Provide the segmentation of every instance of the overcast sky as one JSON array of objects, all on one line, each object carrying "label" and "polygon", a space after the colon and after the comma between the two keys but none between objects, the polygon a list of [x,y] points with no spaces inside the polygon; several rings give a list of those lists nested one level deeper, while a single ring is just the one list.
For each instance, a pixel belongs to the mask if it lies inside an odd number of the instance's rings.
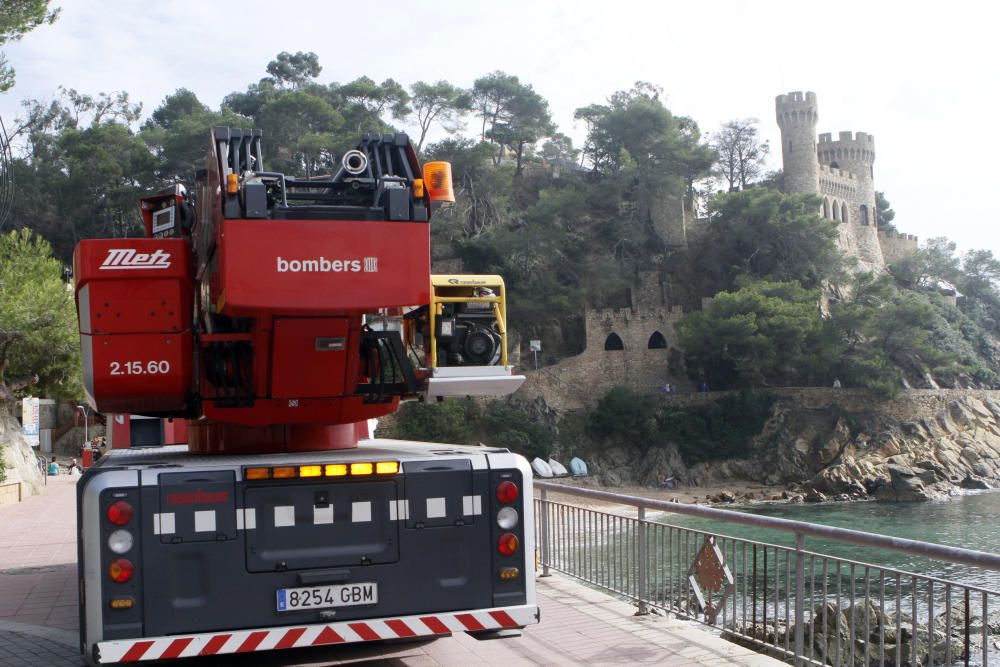
[{"label": "overcast sky", "polygon": [[345,83],[365,74],[379,82],[389,76],[404,84],[442,79],[464,86],[494,69],[517,75],[548,100],[559,129],[580,144],[584,128],[573,121],[573,111],[643,79],[661,87],[671,112],[692,117],[707,134],[731,118],[757,118],[775,150],[770,167],[780,167],[774,111],[774,96],[794,90],[815,90],[819,101],[819,132],[865,131],[876,136],[875,184],[891,202],[899,229],[925,238],[945,235],[965,249],[986,247],[1000,256],[1000,234],[996,203],[1000,66],[997,31],[1000,10],[985,2],[747,2],[708,0],[681,2],[507,0],[501,4],[446,0],[372,3],[335,0],[308,2],[173,0],[169,2],[54,0],[63,9],[59,20],[4,48],[8,60],[17,70],[17,86],[0,97],[0,115],[9,126],[25,98],[52,99],[60,84],[89,94],[126,90],[149,113],[177,88],[186,87],[215,109],[224,96],[264,77],[266,64],[279,52],[314,51],[323,67],[319,81]]}]

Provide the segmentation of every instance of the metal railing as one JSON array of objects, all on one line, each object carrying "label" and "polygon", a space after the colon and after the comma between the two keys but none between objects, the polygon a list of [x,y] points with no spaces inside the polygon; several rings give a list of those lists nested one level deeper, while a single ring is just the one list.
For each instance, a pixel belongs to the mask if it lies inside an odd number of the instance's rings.
[{"label": "metal railing", "polygon": [[[806,550],[807,535],[937,560],[1000,572],[1000,555],[798,521],[573,487],[536,480],[536,539],[543,577],[553,569],[637,602],[640,615],[653,607],[718,628],[724,637],[800,665],[847,667],[938,665],[1000,665],[1000,592],[988,588]],[[794,548],[647,520],[648,510],[699,517],[783,532],[794,538]],[[636,518],[549,499],[550,492],[637,509]]]}]

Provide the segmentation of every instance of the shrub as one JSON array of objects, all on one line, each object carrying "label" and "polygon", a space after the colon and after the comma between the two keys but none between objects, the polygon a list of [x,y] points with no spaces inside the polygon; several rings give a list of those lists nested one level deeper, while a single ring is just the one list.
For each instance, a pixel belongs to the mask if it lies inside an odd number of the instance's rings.
[{"label": "shrub", "polygon": [[442,402],[426,404],[415,402],[405,403],[396,415],[395,422],[387,436],[400,439],[458,444],[471,444],[480,412],[477,404],[470,398],[456,400],[447,400]]},{"label": "shrub", "polygon": [[546,459],[550,456],[554,440],[553,433],[529,414],[515,404],[499,400],[490,403],[487,407],[482,421],[483,441],[489,444],[505,447],[530,459],[536,457]]}]

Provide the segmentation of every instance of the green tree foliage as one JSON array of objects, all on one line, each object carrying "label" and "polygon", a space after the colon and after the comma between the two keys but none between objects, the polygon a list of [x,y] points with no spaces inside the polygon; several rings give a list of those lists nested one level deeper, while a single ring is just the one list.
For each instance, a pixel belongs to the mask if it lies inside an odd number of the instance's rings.
[{"label": "green tree foliage", "polygon": [[674,442],[687,466],[706,461],[747,456],[754,436],[759,434],[770,415],[774,400],[769,394],[761,392],[743,392],[722,398],[705,406],[676,408],[656,397],[617,386],[606,393],[595,408],[587,414],[584,431],[594,449],[612,446],[635,450],[644,455],[654,449]]},{"label": "green tree foliage", "polygon": [[817,306],[819,295],[818,290],[806,290],[796,282],[745,281],[737,291],[718,293],[703,310],[690,312],[678,323],[676,328],[689,374],[696,382],[707,381],[710,386],[719,388],[798,385],[810,383],[813,364],[813,356],[819,345],[822,323]]},{"label": "green tree foliage", "polygon": [[885,196],[884,192],[876,191],[876,222],[879,230],[896,232],[897,230],[893,223],[896,213],[892,210],[891,205]]},{"label": "green tree foliage", "polygon": [[64,282],[62,264],[52,256],[52,249],[46,241],[27,229],[0,234],[0,401],[12,400],[15,391],[29,385],[37,377],[37,385],[32,392],[55,397],[75,397],[80,395],[80,365],[78,333],[72,292],[68,291]]},{"label": "green tree foliage", "polygon": [[[10,42],[19,40],[27,33],[44,24],[50,24],[55,21],[59,13],[59,9],[49,11],[50,0],[0,0],[0,46]],[[0,93],[9,90],[15,84],[15,69],[8,64],[4,55],[0,51]]]},{"label": "green tree foliage", "polygon": [[813,195],[786,195],[768,188],[753,188],[745,191],[718,195],[711,201],[709,222],[705,233],[692,243],[689,252],[678,256],[677,282],[688,287],[693,302],[721,291],[735,289],[741,277],[781,282],[795,280],[808,289],[819,287],[823,282],[839,277],[843,260],[836,246],[838,233],[835,221],[823,220],[817,213],[819,202]]},{"label": "green tree foliage", "polygon": [[386,436],[403,439],[456,444],[472,444],[481,443],[491,446],[505,447],[530,459],[538,456],[548,458],[554,441],[554,433],[517,405],[499,400],[488,403],[484,409],[470,397],[429,404],[406,402],[394,418],[392,427]]},{"label": "green tree foliage", "polygon": [[660,101],[661,89],[644,82],[637,82],[631,90],[614,92],[606,105],[591,105],[577,109],[575,117],[586,122],[589,129],[584,154],[598,174],[624,174],[633,177],[636,183],[649,194],[654,194],[659,186],[680,179],[682,184],[698,177],[706,175],[714,160],[714,152],[701,141],[697,126],[690,118],[673,116]]},{"label": "green tree foliage", "polygon": [[596,441],[613,445],[634,448],[644,453],[664,442],[657,420],[657,398],[652,395],[639,393],[624,387],[615,387],[602,396],[597,405],[587,416],[586,431],[589,436]]},{"label": "green tree foliage", "polygon": [[957,245],[943,237],[935,237],[927,240],[922,248],[894,262],[891,267],[891,273],[901,286],[909,289],[924,290],[933,290],[942,282],[954,284],[960,281],[960,261],[956,254]]},{"label": "green tree foliage", "polygon": [[521,83],[517,77],[497,71],[475,81],[471,93],[470,102],[475,114],[482,118],[481,138],[495,144],[497,149],[493,159],[495,165],[499,164],[506,150],[513,154],[515,161],[515,175],[522,174],[526,151],[541,139],[555,132],[547,102],[528,84]]},{"label": "green tree foliage", "polygon": [[551,431],[518,406],[506,401],[499,400],[488,403],[478,430],[482,433],[482,440],[485,444],[505,447],[530,459],[537,457],[546,459],[550,456],[555,437]]},{"label": "green tree foliage", "polygon": [[712,144],[717,154],[717,169],[727,183],[729,192],[744,190],[764,173],[765,161],[769,151],[769,142],[760,140],[757,119],[747,119],[728,120],[713,136]]},{"label": "green tree foliage", "polygon": [[453,133],[462,129],[461,114],[470,109],[471,98],[469,93],[443,80],[432,83],[418,81],[410,87],[411,101],[420,131],[416,149],[421,154],[428,131],[435,122],[448,132]]},{"label": "green tree foliage", "polygon": [[854,276],[846,299],[832,304],[826,326],[829,339],[835,341],[837,346],[829,373],[839,377],[846,386],[864,386],[888,396],[895,395],[904,385],[904,379],[908,377],[923,383],[925,375],[932,373],[953,377],[963,369],[956,361],[967,349],[957,345],[948,350],[938,342],[952,333],[947,321],[937,313],[927,295],[908,290],[898,290],[890,277],[863,273]]},{"label": "green tree foliage", "polygon": [[388,430],[386,437],[410,440],[459,444],[472,444],[476,424],[481,416],[479,405],[469,398],[426,404],[415,402],[406,402],[395,416],[392,428]]},{"label": "green tree foliage", "polygon": [[196,171],[205,166],[205,158],[210,147],[208,131],[212,127],[225,125],[242,126],[246,120],[232,111],[214,112],[201,102],[193,92],[183,88],[167,96],[142,127],[141,136],[157,158],[156,175],[162,186],[175,182],[193,183]]},{"label": "green tree foliage", "polygon": [[958,281],[958,286],[962,293],[968,297],[982,300],[991,298],[996,301],[996,288],[997,282],[1000,278],[1000,262],[990,250],[970,250],[963,255],[961,265],[961,275]]},{"label": "green tree foliage", "polygon": [[297,88],[306,84],[318,77],[322,70],[318,60],[318,56],[313,52],[300,52],[293,54],[282,52],[277,55],[275,59],[268,63],[266,70],[279,87],[286,87]]},{"label": "green tree foliage", "polygon": [[515,176],[522,173],[525,160],[525,151],[541,139],[554,133],[556,128],[552,121],[547,102],[529,86],[522,86],[510,104],[510,113],[498,120],[487,137],[512,153],[515,159]]},{"label": "green tree foliage", "polygon": [[390,114],[393,119],[402,120],[412,112],[410,105],[410,96],[403,86],[391,78],[377,84],[370,78],[364,76],[335,90],[335,95],[347,102],[348,108],[342,111],[347,121],[347,126],[357,133],[376,129],[383,123],[385,114]]},{"label": "green tree foliage", "polygon": [[744,458],[749,455],[754,437],[761,433],[770,414],[775,400],[766,392],[743,391],[737,394],[726,396],[703,406],[679,409],[664,405],[657,420],[664,437],[675,443],[685,463],[690,466],[702,462],[735,458]]},{"label": "green tree foliage", "polygon": [[528,84],[524,84],[515,76],[497,71],[475,80],[470,93],[470,101],[473,112],[482,119],[481,139],[491,142],[497,147],[493,157],[493,165],[499,165],[506,150],[514,155],[515,165],[514,176],[520,175],[523,169],[526,152],[539,140],[554,133],[555,129],[547,101]]},{"label": "green tree foliage", "polygon": [[77,240],[96,237],[121,237],[139,234],[142,230],[137,201],[155,186],[156,160],[144,142],[127,126],[138,117],[141,106],[131,104],[126,92],[94,97],[64,90],[65,101],[52,104],[29,103],[29,116],[36,124],[22,128],[29,140],[30,152],[13,163],[14,176],[19,186],[12,220],[16,227],[28,226],[51,242],[57,258],[68,264]]},{"label": "green tree foliage", "polygon": [[[345,123],[344,117],[323,97],[304,90],[292,90],[277,95],[264,104],[255,120],[257,125],[264,129],[271,155],[267,168],[310,176],[321,171],[333,169],[339,154],[348,148],[337,135]],[[354,144],[358,138],[352,134]]]}]

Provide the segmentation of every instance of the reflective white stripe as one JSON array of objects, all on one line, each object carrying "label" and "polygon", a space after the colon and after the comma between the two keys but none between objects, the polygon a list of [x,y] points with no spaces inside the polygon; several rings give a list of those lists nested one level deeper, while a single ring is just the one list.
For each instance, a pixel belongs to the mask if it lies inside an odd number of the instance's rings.
[{"label": "reflective white stripe", "polygon": [[294,526],[295,524],[294,506],[274,506],[274,527],[283,527]]},{"label": "reflective white stripe", "polygon": [[482,498],[479,494],[474,496],[463,496],[463,515],[478,515],[482,514]]},{"label": "reflective white stripe", "polygon": [[403,622],[415,636],[430,636],[435,634],[422,619],[430,618],[438,622],[452,632],[461,632],[469,630],[457,617],[467,615],[472,617],[487,630],[505,627],[490,612],[509,617],[517,628],[537,623],[537,608],[533,604],[515,607],[437,614],[408,616],[399,618],[358,620],[316,625],[249,629],[231,632],[221,631],[210,633],[164,637],[155,637],[98,642],[102,662],[118,662],[137,644],[152,643],[137,660],[158,660],[177,641],[191,640],[178,654],[178,658],[198,656],[216,638],[230,636],[214,653],[222,655],[235,653],[253,633],[266,633],[253,650],[260,651],[272,649],[288,637],[290,632],[304,629],[294,642],[284,642],[289,648],[310,646],[325,631],[329,629],[341,637],[345,643],[364,641],[360,633],[351,628],[349,624],[364,624],[378,639],[391,639],[403,636],[392,629],[390,623]]},{"label": "reflective white stripe", "polygon": [[215,510],[206,510],[202,511],[194,511],[194,528],[195,532],[214,532],[216,529],[216,515]]},{"label": "reflective white stripe", "polygon": [[327,507],[313,507],[314,516],[313,520],[314,524],[334,524],[334,509],[332,505],[328,505]]},{"label": "reflective white stripe", "polygon": [[427,498],[426,503],[426,518],[442,518],[447,515],[446,506],[446,499],[442,497],[436,498]]},{"label": "reflective white stripe", "polygon": [[175,513],[155,513],[153,516],[153,530],[154,534],[173,534],[175,531]]},{"label": "reflective white stripe", "polygon": [[256,528],[256,519],[255,508],[250,507],[248,508],[237,508],[237,530],[244,530],[242,529],[250,530]]},{"label": "reflective white stripe", "polygon": [[352,502],[352,522],[370,522],[372,519],[372,503],[369,501],[365,501],[361,502]]},{"label": "reflective white stripe", "polygon": [[409,505],[408,500],[404,499],[403,500],[389,501],[389,517],[392,521],[409,519]]}]

